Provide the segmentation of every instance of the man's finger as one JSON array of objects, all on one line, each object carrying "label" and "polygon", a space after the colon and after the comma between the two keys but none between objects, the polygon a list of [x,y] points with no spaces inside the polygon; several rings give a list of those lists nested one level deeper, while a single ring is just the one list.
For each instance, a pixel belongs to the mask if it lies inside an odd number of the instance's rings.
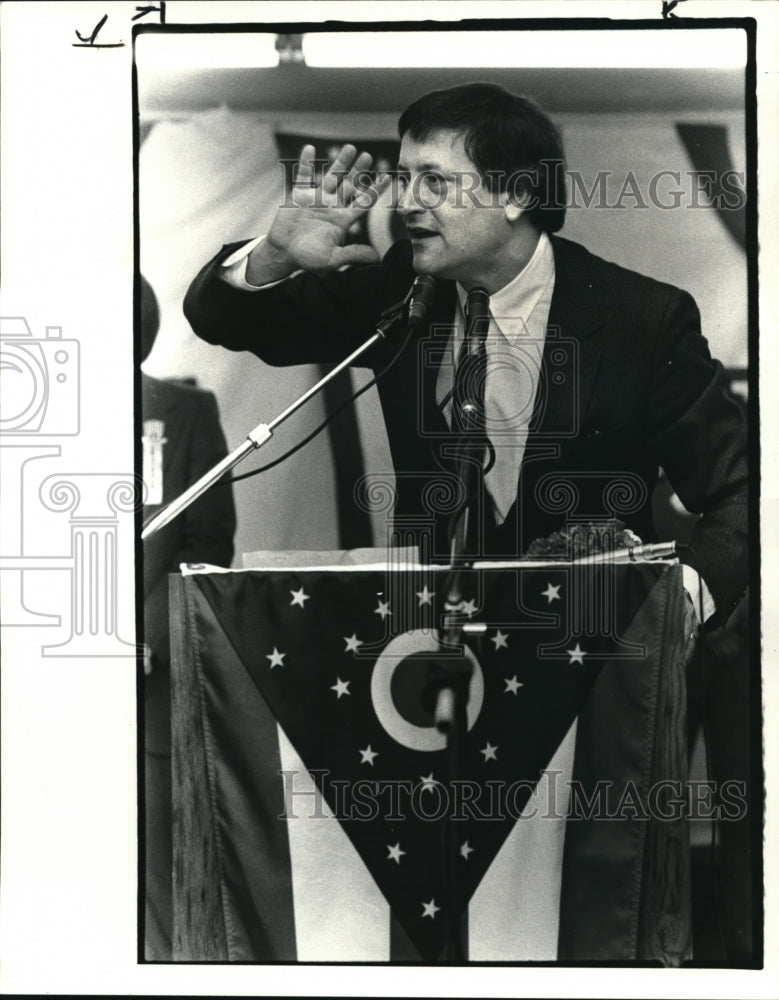
[{"label": "man's finger", "polygon": [[370,264],[379,262],[379,256],[372,246],[361,244],[351,244],[346,246],[339,248],[334,252],[331,262],[334,267],[341,267],[345,265],[359,265]]},{"label": "man's finger", "polygon": [[368,186],[361,189],[351,202],[350,207],[354,217],[358,217],[363,214],[377,204],[381,196],[387,189],[391,180],[391,175],[387,173],[380,175]]},{"label": "man's finger", "polygon": [[294,180],[295,186],[308,187],[313,186],[315,174],[315,147],[310,144],[306,144],[302,148],[297,167],[297,171]]},{"label": "man's finger", "polygon": [[334,193],[348,174],[354,163],[357,152],[356,148],[350,144],[346,144],[341,149],[338,155],[322,178],[322,190],[329,194]]},{"label": "man's finger", "polygon": [[362,152],[357,157],[347,175],[342,179],[341,188],[341,197],[344,205],[348,205],[355,193],[365,190],[370,186],[372,179],[370,171],[373,161],[372,156],[366,152]]}]

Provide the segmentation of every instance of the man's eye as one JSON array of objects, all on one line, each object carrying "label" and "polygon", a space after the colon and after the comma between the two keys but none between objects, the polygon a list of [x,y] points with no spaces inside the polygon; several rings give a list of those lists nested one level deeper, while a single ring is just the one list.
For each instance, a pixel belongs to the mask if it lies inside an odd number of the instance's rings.
[{"label": "man's eye", "polygon": [[443,176],[437,173],[428,171],[423,176],[423,180],[432,190],[439,191],[445,186],[446,182]]}]

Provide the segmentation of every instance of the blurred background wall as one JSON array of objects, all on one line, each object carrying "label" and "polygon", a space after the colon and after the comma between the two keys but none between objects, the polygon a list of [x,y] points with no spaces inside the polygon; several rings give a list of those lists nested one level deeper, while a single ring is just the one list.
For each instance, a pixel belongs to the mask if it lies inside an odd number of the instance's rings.
[{"label": "blurred background wall", "polygon": [[[236,355],[196,340],[183,316],[180,303],[193,276],[225,243],[264,233],[284,193],[284,172],[278,157],[314,138],[321,156],[343,141],[376,143],[396,140],[396,117],[409,102],[432,88],[481,79],[493,80],[536,99],[563,131],[569,174],[577,174],[563,236],[582,243],[597,254],[690,291],[698,303],[712,353],[737,372],[747,366],[747,280],[742,211],[717,212],[692,173],[697,169],[746,170],[742,70],[650,69],[320,69],[298,63],[260,69],[146,69],[138,59],[140,268],[156,290],[161,309],[161,333],[144,369],[157,377],[192,378],[216,394],[229,446],[236,447],[255,424],[269,420],[318,377],[318,368],[271,369],[250,355]],[[370,473],[390,469],[383,424],[372,392],[358,402],[356,439],[325,432],[279,467],[234,487],[238,512],[237,553],[280,548],[323,549],[382,542],[381,519],[355,528],[347,539],[339,519],[333,441],[346,440],[350,460]],[[316,401],[281,428],[273,442],[235,471],[240,473],[275,458],[324,417],[322,401]],[[386,216],[373,218],[369,230],[382,251],[391,236]],[[606,197],[589,199],[600,182]]]}]

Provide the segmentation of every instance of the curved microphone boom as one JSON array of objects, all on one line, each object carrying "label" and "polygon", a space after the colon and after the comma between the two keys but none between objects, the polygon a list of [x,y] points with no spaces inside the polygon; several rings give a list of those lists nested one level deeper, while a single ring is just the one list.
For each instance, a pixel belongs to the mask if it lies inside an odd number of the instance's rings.
[{"label": "curved microphone boom", "polygon": [[435,293],[435,280],[429,276],[418,276],[403,301],[385,311],[373,335],[313,386],[307,390],[269,423],[261,423],[251,430],[243,443],[169,504],[148,519],[142,528],[141,539],[145,540],[170,522],[216,482],[254,450],[265,444],[272,436],[274,430],[321,389],[372,347],[385,338],[387,332],[401,317],[408,302],[408,310],[406,327],[409,331],[419,326],[424,320]]}]

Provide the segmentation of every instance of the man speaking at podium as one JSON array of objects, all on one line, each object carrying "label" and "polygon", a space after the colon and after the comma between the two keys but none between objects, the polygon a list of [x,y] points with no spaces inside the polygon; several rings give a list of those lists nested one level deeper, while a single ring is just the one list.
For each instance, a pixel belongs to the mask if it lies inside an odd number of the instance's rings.
[{"label": "man speaking at podium", "polygon": [[[645,543],[656,540],[651,514],[652,495],[661,467],[687,510],[699,515],[690,544],[708,600],[695,605],[710,628],[731,620],[737,630],[746,620],[748,571],[746,431],[741,411],[727,393],[725,372],[711,357],[691,295],[595,256],[583,247],[556,235],[565,221],[566,199],[562,145],[554,125],[532,103],[497,86],[476,83],[427,94],[401,114],[398,175],[380,180],[370,175],[371,157],[347,145],[323,176],[317,177],[314,147],[303,147],[293,190],[264,237],[225,247],[196,277],[185,299],[184,310],[197,335],[211,343],[252,352],[271,365],[341,361],[372,335],[384,312],[405,299],[417,275],[433,276],[437,285],[425,322],[407,334],[401,321],[364,357],[375,373],[396,475],[396,522],[429,524],[433,497],[457,494],[457,449],[463,445],[460,390],[466,381],[481,423],[471,455],[479,460],[471,513],[478,532],[466,540],[473,555],[517,556],[570,521],[624,521]],[[719,750],[713,761],[715,779],[741,777],[749,743],[744,660],[708,674],[703,698],[716,705],[708,742]],[[347,244],[349,228],[375,204],[378,212],[390,181],[408,237],[395,243],[380,262],[372,247]],[[435,527],[422,559],[447,559],[458,511],[433,511]],[[719,862],[725,872],[742,871],[748,860],[749,825],[741,823],[738,841]],[[737,744],[730,758],[718,752]]]},{"label": "man speaking at podium", "polygon": [[[433,275],[438,285],[426,320],[404,345],[402,324],[365,358],[375,371],[397,479],[396,517],[421,518],[427,511],[431,483],[450,483],[457,370],[468,350],[482,358],[476,368],[486,437],[478,511],[480,554],[518,556],[532,541],[562,527],[569,512],[596,521],[618,516],[647,543],[654,540],[650,502],[660,466],[688,510],[700,514],[691,545],[721,621],[725,621],[745,593],[747,582],[746,430],[739,409],[727,394],[723,368],[711,359],[695,303],[687,293],[592,255],[584,247],[556,236],[564,222],[566,201],[562,145],[554,125],[530,102],[495,85],[475,83],[427,94],[405,110],[398,123],[401,141],[398,177],[373,178],[370,157],[347,144],[323,177],[316,179],[314,147],[303,147],[293,191],[264,237],[226,247],[196,276],[183,306],[195,333],[210,343],[252,352],[271,365],[340,361],[373,333],[382,311],[404,299],[416,275]],[[397,182],[396,206],[408,233],[379,261],[371,246],[346,244],[348,228],[381,198],[390,182]],[[475,289],[490,306],[474,349],[468,318]],[[437,517],[431,557],[447,558],[450,514]]]}]

